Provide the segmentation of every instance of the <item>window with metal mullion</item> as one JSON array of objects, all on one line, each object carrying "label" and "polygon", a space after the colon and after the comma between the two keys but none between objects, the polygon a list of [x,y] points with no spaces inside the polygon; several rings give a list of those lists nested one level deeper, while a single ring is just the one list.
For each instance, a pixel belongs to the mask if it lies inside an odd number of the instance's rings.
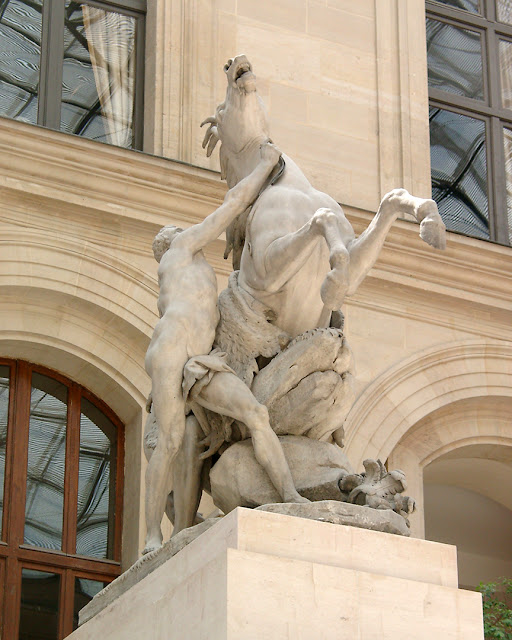
[{"label": "window with metal mullion", "polygon": [[[73,6],[87,5],[108,12],[126,16],[134,20],[136,25],[135,34],[135,69],[133,115],[132,126],[132,147],[136,149],[142,149],[143,145],[144,90],[144,64],[145,42],[145,16],[146,4],[145,0],[124,0],[103,2],[99,0],[76,0],[68,4],[68,10]],[[91,120],[101,111],[100,99],[83,115],[83,119],[77,123],[74,134],[82,135]],[[83,41],[83,45],[86,50],[88,45],[83,36],[75,32],[65,12],[64,19],[64,28],[69,30],[75,37]],[[75,57],[62,50],[63,60]],[[61,103],[71,105],[75,103],[68,98]],[[62,87],[60,87],[60,97],[62,93]],[[74,106],[82,106],[78,103]],[[57,128],[61,128],[61,122]]]},{"label": "window with metal mullion", "polygon": [[489,172],[489,190],[492,195],[492,207],[490,200],[489,205],[491,214],[490,221],[491,239],[502,244],[509,245],[509,232],[507,214],[507,193],[503,124],[512,124],[512,110],[502,108],[502,90],[500,72],[499,42],[503,38],[498,34],[503,30],[488,29],[488,47],[487,70],[490,82],[489,100],[492,112],[492,116],[489,121],[489,143],[490,151],[488,163]]},{"label": "window with metal mullion", "polygon": [[135,83],[134,90],[135,94],[134,115],[134,149],[143,149],[144,123],[144,81],[145,75],[144,71],[145,53],[145,14],[139,15],[138,26],[136,33],[136,64]]},{"label": "window with metal mullion", "polygon": [[429,87],[429,98],[437,103],[438,102],[445,104],[448,107],[454,106],[454,107],[470,111],[480,116],[489,117],[491,116],[496,112],[482,100],[470,98],[431,87]]},{"label": "window with metal mullion", "polygon": [[503,123],[498,117],[492,117],[490,123],[490,142],[492,156],[490,183],[492,186],[493,202],[492,211],[492,230],[491,239],[501,244],[510,245],[507,211],[507,191]]},{"label": "window with metal mullion", "polygon": [[486,28],[488,24],[488,21],[484,14],[482,15],[472,13],[459,9],[453,8],[448,5],[438,4],[427,0],[426,5],[427,15],[432,13],[431,17],[436,18],[447,18],[458,23],[458,24],[466,27]]},{"label": "window with metal mullion", "polygon": [[[485,238],[491,241],[493,232],[492,228],[490,207],[493,201],[489,179],[489,155],[490,151],[489,134],[489,117],[483,116],[467,109],[457,107],[452,104],[435,100],[429,100],[429,106],[434,109],[439,109],[447,113],[453,113],[474,120],[481,121],[485,127],[484,147],[486,156],[485,167],[485,195],[487,203],[487,215],[485,218],[485,226],[488,231],[489,238]],[[450,190],[452,194],[457,193],[457,197],[461,199],[468,206],[473,209],[464,196],[464,191],[460,191],[459,187],[465,176],[471,163],[468,164],[468,160],[473,160],[478,149],[472,148],[470,157],[463,157],[453,174],[455,180],[450,186]],[[473,210],[473,214],[479,219],[484,222],[477,210]],[[470,236],[475,235],[464,231],[459,232]],[[457,228],[450,227],[450,230],[457,232]]]},{"label": "window with metal mullion", "polygon": [[486,175],[489,219],[489,240],[503,244],[508,245],[508,227],[506,215],[501,215],[501,212],[506,212],[506,187],[502,121],[497,117],[483,117],[470,110],[458,108],[453,105],[430,101],[431,106],[451,111],[467,117],[480,119],[485,122]]},{"label": "window with metal mullion", "polygon": [[[480,38],[480,50],[482,69],[482,78],[483,98],[473,98],[454,92],[433,88],[430,84],[429,78],[429,92],[434,91],[439,95],[450,96],[445,99],[456,102],[458,97],[464,100],[469,100],[471,105],[473,103],[480,105],[489,103],[489,86],[488,71],[486,63],[487,57],[487,34],[486,21],[481,21],[481,24],[466,24],[453,18],[448,17],[442,13],[434,15],[427,11],[426,19],[446,25],[460,31],[468,30],[477,33]],[[429,49],[430,41],[427,40],[427,58]],[[429,74],[431,68],[429,63]]]},{"label": "window with metal mullion", "polygon": [[76,4],[86,4],[95,7],[114,12],[119,12],[138,18],[144,15],[146,11],[146,2],[142,0],[76,0]]},{"label": "window with metal mullion", "polygon": [[64,0],[54,0],[43,2],[42,31],[40,77],[39,92],[38,124],[54,129],[59,130],[60,126],[61,97],[62,87],[63,46],[64,38]]},{"label": "window with metal mullion", "polygon": [[499,38],[494,29],[488,29],[487,38],[487,56],[485,61],[486,73],[489,78],[489,91],[488,102],[494,113],[502,110],[502,98],[501,93],[500,70],[499,47]]},{"label": "window with metal mullion", "polygon": [[146,0],[109,0],[109,2],[101,2],[101,0],[87,0],[82,3],[108,11],[120,13],[133,17],[137,20],[136,37],[135,84],[134,89],[135,101],[134,105],[133,126],[134,136],[133,143],[134,149],[143,149],[144,98],[144,75],[145,47],[145,24]]}]

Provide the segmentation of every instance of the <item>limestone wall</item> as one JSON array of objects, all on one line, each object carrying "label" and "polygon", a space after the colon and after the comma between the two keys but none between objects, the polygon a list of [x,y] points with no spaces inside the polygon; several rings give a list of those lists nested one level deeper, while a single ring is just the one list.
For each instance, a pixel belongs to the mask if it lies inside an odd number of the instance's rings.
[{"label": "limestone wall", "polygon": [[[165,224],[191,225],[219,206],[226,190],[217,173],[217,156],[206,161],[198,123],[213,112],[225,93],[224,64],[229,56],[244,51],[251,60],[270,114],[273,139],[298,162],[314,183],[340,201],[358,234],[368,225],[383,192],[400,185],[421,196],[429,195],[429,168],[424,3],[420,0],[279,0],[148,0],[147,30],[146,150],[158,155],[136,153],[0,118],[0,240],[2,247],[0,266],[0,350],[3,356],[23,358],[52,367],[85,385],[114,409],[127,426],[124,563],[131,564],[142,545],[144,526],[142,514],[144,461],[141,447],[145,400],[151,384],[144,370],[144,356],[157,315],[156,265],[149,249],[155,232]],[[347,452],[358,466],[367,456],[378,457],[406,470],[420,509],[412,519],[413,535],[423,536],[423,469],[438,457],[468,445],[496,445],[511,460],[510,428],[505,417],[493,425],[484,410],[496,398],[508,403],[512,386],[512,251],[505,247],[449,233],[446,253],[436,252],[419,240],[417,225],[402,220],[394,226],[376,267],[346,307],[346,331],[356,359],[358,399],[347,421]],[[205,252],[223,289],[231,266],[222,259],[223,244],[220,239]],[[465,401],[472,403],[470,419],[465,411]]]},{"label": "limestone wall", "polygon": [[225,77],[223,67],[228,58],[243,52],[250,58],[259,81],[259,90],[269,110],[272,139],[294,158],[317,187],[328,192],[341,203],[374,211],[382,195],[393,187],[402,186],[421,196],[428,196],[430,189],[424,2],[420,0],[284,0],[276,3],[270,0],[155,0],[148,4],[148,22],[157,26],[156,46],[148,52],[152,75],[148,83],[147,109],[156,114],[146,133],[146,150],[204,167],[218,169],[217,153],[209,162],[201,148],[200,122],[213,112],[225,95]]}]

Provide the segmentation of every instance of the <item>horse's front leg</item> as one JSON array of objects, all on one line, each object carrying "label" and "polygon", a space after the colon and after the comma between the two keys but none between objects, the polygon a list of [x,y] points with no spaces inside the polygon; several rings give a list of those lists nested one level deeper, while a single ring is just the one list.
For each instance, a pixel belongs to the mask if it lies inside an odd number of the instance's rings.
[{"label": "horse's front leg", "polygon": [[349,255],[340,228],[338,216],[331,209],[323,208],[317,210],[310,220],[298,230],[273,240],[264,251],[265,238],[260,238],[258,243],[252,243],[251,253],[258,287],[244,273],[249,285],[269,293],[277,292],[302,268],[318,244],[318,239],[322,236],[328,246],[331,270],[327,275],[322,285],[320,293],[326,309],[330,311],[339,309],[347,290],[349,281],[348,274]]},{"label": "horse's front leg", "polygon": [[311,219],[296,231],[271,240],[263,234],[252,234],[253,238],[249,243],[249,249],[245,249],[252,257],[252,269],[244,269],[244,278],[251,287],[270,293],[274,293],[278,291],[301,269],[318,245],[319,238],[324,235],[320,217],[315,215]]},{"label": "horse's front leg", "polygon": [[[411,195],[404,189],[395,189],[384,196],[377,212],[367,229],[349,244],[348,249],[350,258],[349,267],[349,285],[347,294],[352,295],[356,290],[377,260],[387,235],[392,225],[399,215],[412,214],[420,224],[420,234],[423,239],[438,248],[443,248],[444,235],[444,225],[439,215],[435,201],[418,198]],[[439,238],[438,242],[431,242],[433,226]],[[425,237],[427,231],[430,238]]]}]

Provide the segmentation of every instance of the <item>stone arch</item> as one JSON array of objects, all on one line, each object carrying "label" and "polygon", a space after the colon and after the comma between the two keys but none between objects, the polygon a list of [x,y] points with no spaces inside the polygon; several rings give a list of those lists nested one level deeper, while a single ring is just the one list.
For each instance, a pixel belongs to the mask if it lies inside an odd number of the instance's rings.
[{"label": "stone arch", "polygon": [[84,386],[110,406],[126,426],[126,467],[134,471],[125,477],[125,510],[123,540],[123,564],[128,567],[138,556],[142,526],[136,526],[142,512],[142,435],[145,402],[150,389],[150,381],[144,369],[144,357],[157,316],[156,312],[157,284],[155,279],[100,246],[65,236],[28,230],[23,238],[7,233],[2,235],[2,260],[0,264],[0,356],[29,360],[58,371]]},{"label": "stone arch", "polygon": [[503,465],[508,459],[512,461],[512,430],[510,426],[510,417],[512,409],[512,397],[480,396],[461,400],[446,405],[426,416],[410,429],[395,446],[388,458],[389,468],[401,468],[406,474],[408,485],[407,492],[417,500],[417,511],[411,518],[412,535],[423,538],[425,534],[423,485],[425,468],[436,461],[460,458],[477,458],[495,461],[494,480],[489,475],[489,465],[485,471],[473,463],[472,474],[460,474],[456,485],[480,494],[501,504],[508,509],[512,509],[512,503],[507,486],[498,480],[505,473],[512,473],[512,466],[508,471]]},{"label": "stone arch", "polygon": [[[409,492],[417,501],[417,511],[411,518],[412,535],[434,539],[458,544],[460,584],[474,587],[479,581],[495,579],[512,568],[508,535],[512,526],[512,499],[509,488],[512,483],[512,431],[510,423],[512,412],[512,398],[500,396],[481,396],[457,401],[444,406],[424,417],[397,444],[388,459],[389,467],[402,469],[407,475]],[[425,526],[425,500],[428,506],[428,531]]]},{"label": "stone arch", "polygon": [[151,277],[141,269],[119,257],[107,243],[103,246],[62,234],[26,230],[21,238],[18,231],[4,231],[0,242],[2,257],[0,264],[0,290],[7,295],[15,288],[23,289],[28,303],[32,291],[36,290],[45,294],[53,292],[70,296],[74,299],[88,302],[121,318],[150,338],[157,316],[156,302],[158,294],[157,277]]},{"label": "stone arch", "polygon": [[358,469],[366,457],[388,459],[399,442],[425,417],[442,408],[464,400],[489,397],[512,398],[512,343],[501,341],[475,341],[460,341],[449,345],[439,345],[412,356],[389,369],[366,388],[352,407],[345,424],[347,455]]}]

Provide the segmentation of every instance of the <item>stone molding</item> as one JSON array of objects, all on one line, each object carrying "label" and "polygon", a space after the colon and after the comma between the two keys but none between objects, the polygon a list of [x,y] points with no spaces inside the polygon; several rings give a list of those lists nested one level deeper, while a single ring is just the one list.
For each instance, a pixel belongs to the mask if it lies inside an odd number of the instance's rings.
[{"label": "stone molding", "polygon": [[345,422],[346,438],[346,453],[357,469],[365,458],[379,458],[386,460],[403,437],[416,423],[434,411],[459,400],[489,396],[512,397],[512,343],[503,341],[463,341],[448,345],[438,345],[406,359],[393,366],[366,387],[353,406]]},{"label": "stone molding", "polygon": [[0,286],[8,290],[13,287],[43,289],[82,300],[97,306],[99,311],[107,310],[125,321],[149,340],[157,318],[156,306],[157,286],[155,280],[136,267],[117,256],[106,253],[98,247],[79,239],[74,239],[58,234],[25,228],[21,233],[19,229],[2,229],[0,240],[3,261],[0,267]]},{"label": "stone molding", "polygon": [[[78,217],[83,211],[94,218],[107,213],[116,224],[130,225],[135,235],[143,233],[150,238],[159,227],[170,222],[187,225],[198,222],[219,205],[227,191],[216,172],[137,152],[121,149],[6,119],[0,117],[0,186],[4,197],[32,202],[32,206],[37,212],[37,203],[44,203],[53,210]],[[435,252],[422,243],[418,236],[418,226],[412,222],[398,221],[392,230],[377,264],[370,276],[372,294],[382,286],[382,281],[392,282],[422,293],[427,290],[433,294],[423,306],[433,309],[432,315],[439,315],[440,296],[447,296],[463,304],[471,303],[505,312],[504,324],[511,324],[509,314],[512,309],[511,248],[449,233],[447,252]],[[222,259],[222,241],[218,241],[208,256],[219,275],[228,275],[231,263]],[[358,233],[371,221],[371,213],[347,207],[347,212]],[[389,287],[379,296],[384,309],[405,298],[401,287]],[[352,299],[354,304],[368,304],[364,284],[361,292]]]},{"label": "stone molding", "polygon": [[[417,500],[417,511],[411,518],[411,532],[413,536],[424,537],[423,480],[423,470],[432,462],[444,458],[455,474],[454,466],[460,461],[458,457],[473,458],[473,465],[471,473],[459,473],[457,480],[458,485],[481,494],[511,509],[511,500],[508,482],[503,482],[503,471],[510,475],[510,459],[512,459],[512,437],[510,433],[510,415],[512,408],[512,398],[490,396],[472,398],[452,403],[428,415],[407,432],[395,447],[389,457],[388,464],[393,468],[399,468],[407,474],[408,490]],[[489,478],[488,471],[480,470],[480,457],[484,458],[487,464],[492,460],[496,467],[494,475]],[[501,465],[500,474],[496,470]],[[496,479],[502,477],[502,482]]]},{"label": "stone molding", "polygon": [[159,226],[171,217],[184,223],[200,221],[221,202],[226,191],[216,172],[130,150],[123,149],[0,117],[0,165],[2,172],[0,187],[68,203]]}]

